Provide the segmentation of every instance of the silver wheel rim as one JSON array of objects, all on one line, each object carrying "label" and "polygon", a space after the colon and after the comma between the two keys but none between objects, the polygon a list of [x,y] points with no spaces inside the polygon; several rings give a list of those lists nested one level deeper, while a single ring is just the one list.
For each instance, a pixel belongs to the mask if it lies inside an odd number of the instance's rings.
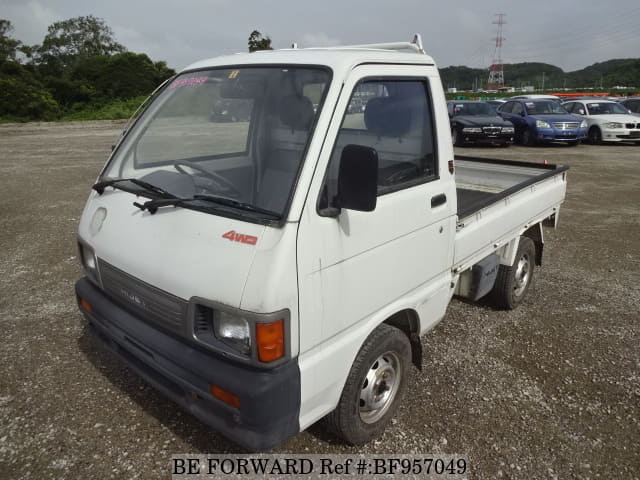
[{"label": "silver wheel rim", "polygon": [[517,297],[521,296],[526,288],[530,277],[530,260],[528,254],[524,254],[519,260],[516,267],[514,289],[514,295]]},{"label": "silver wheel rim", "polygon": [[359,399],[359,412],[361,420],[365,423],[370,424],[374,423],[384,416],[392,404],[398,391],[402,373],[402,367],[398,356],[393,352],[389,351],[381,355],[372,363],[362,384]]}]

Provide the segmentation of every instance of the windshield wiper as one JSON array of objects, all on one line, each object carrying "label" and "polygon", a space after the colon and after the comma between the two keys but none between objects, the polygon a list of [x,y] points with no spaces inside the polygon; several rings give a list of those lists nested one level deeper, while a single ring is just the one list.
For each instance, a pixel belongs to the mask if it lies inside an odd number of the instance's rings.
[{"label": "windshield wiper", "polygon": [[105,188],[111,186],[118,188],[118,184],[122,182],[129,182],[141,187],[145,190],[152,192],[166,199],[173,199],[178,197],[168,192],[162,188],[141,180],[134,178],[126,178],[124,179],[115,179],[107,180],[95,183],[92,187],[101,196]]},{"label": "windshield wiper", "polygon": [[134,205],[142,210],[147,210],[151,214],[155,214],[159,207],[172,206],[181,206],[187,203],[202,201],[235,208],[242,210],[253,212],[274,217],[275,218],[280,218],[281,214],[277,212],[259,207],[251,204],[242,202],[226,197],[207,195],[194,195],[193,197],[185,198],[177,198],[179,197],[150,200],[142,204],[134,201]]}]

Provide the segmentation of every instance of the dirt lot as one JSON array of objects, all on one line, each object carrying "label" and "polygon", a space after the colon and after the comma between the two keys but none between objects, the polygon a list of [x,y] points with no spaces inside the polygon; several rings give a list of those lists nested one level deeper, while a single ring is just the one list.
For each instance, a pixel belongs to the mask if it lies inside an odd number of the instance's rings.
[{"label": "dirt lot", "polygon": [[[342,445],[317,425],[278,448],[281,453],[458,453],[470,456],[474,479],[640,479],[640,146],[565,147],[461,149],[459,153],[566,164],[570,166],[568,198],[561,212],[559,229],[546,231],[545,262],[524,305],[510,313],[454,300],[444,321],[422,341],[426,355],[424,371],[413,373],[405,404],[384,437],[360,450]],[[3,337],[0,347],[0,475],[2,479],[169,478],[169,457],[175,453],[235,452],[235,447],[150,388],[111,356],[102,352],[87,332],[75,305],[73,285],[81,273],[76,255],[75,231],[88,191],[122,126],[122,122],[89,122],[85,123],[0,125],[0,319]]]}]

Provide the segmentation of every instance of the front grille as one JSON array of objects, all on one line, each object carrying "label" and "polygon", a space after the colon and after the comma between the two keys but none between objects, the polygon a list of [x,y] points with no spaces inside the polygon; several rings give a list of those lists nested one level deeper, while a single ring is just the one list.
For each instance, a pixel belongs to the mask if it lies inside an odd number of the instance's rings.
[{"label": "front grille", "polygon": [[489,127],[483,127],[482,131],[486,134],[494,135],[500,133],[501,131],[501,127],[495,127],[491,126]]},{"label": "front grille", "polygon": [[558,123],[553,123],[553,125],[556,129],[560,130],[564,130],[575,129],[579,127],[579,123],[577,122],[556,122]]},{"label": "front grille", "polygon": [[632,123],[628,123],[624,126],[628,129],[640,128],[640,123],[636,124]]},{"label": "front grille", "polygon": [[187,314],[188,302],[167,292],[163,291],[136,278],[100,259],[98,261],[101,280],[105,292],[117,302],[132,313],[146,320],[175,333],[182,334]]}]

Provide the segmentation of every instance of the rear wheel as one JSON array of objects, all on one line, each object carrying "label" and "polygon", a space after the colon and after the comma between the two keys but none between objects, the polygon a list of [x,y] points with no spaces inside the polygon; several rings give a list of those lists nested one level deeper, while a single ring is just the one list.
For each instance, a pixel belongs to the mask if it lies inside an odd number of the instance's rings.
[{"label": "rear wheel", "polygon": [[588,135],[589,142],[593,145],[598,145],[602,144],[602,136],[601,132],[599,128],[594,126],[589,130]]},{"label": "rear wheel", "polygon": [[512,266],[500,265],[496,280],[490,295],[492,302],[496,307],[509,310],[516,308],[522,301],[530,287],[534,272],[535,254],[535,246],[533,242],[530,238],[522,236],[520,240],[514,263]]},{"label": "rear wheel", "polygon": [[406,335],[397,328],[382,324],[371,333],[360,350],[352,366],[339,402],[335,410],[326,417],[327,424],[335,434],[354,445],[364,444],[380,434],[396,412],[404,392],[406,385],[410,362],[411,345]]}]

